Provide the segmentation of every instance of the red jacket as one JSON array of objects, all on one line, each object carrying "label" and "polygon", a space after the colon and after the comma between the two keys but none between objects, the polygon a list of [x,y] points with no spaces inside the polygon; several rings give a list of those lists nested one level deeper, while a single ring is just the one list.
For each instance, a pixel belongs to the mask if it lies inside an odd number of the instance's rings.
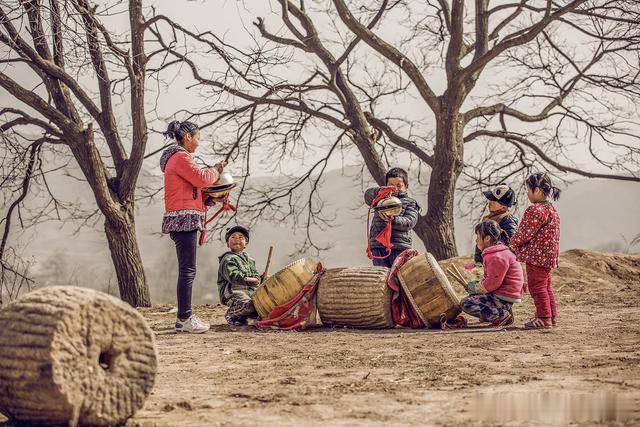
[{"label": "red jacket", "polygon": [[481,283],[481,287],[488,293],[493,293],[501,299],[514,303],[521,303],[522,292],[524,280],[522,269],[513,252],[506,246],[502,242],[487,248],[483,250],[482,255],[484,270],[484,276]]},{"label": "red jacket", "polygon": [[556,210],[551,203],[547,202],[533,203],[526,209],[517,231],[511,238],[510,243],[517,255],[519,260],[527,264],[550,269],[556,268],[558,263],[560,232],[560,219]]},{"label": "red jacket", "polygon": [[185,150],[178,146],[166,150],[161,159],[161,168],[164,173],[164,192],[165,212],[172,212],[184,210],[195,210],[200,211],[204,214],[206,211],[202,195],[201,188],[214,184],[220,178],[217,170],[210,168],[199,168],[195,163],[191,155]]}]

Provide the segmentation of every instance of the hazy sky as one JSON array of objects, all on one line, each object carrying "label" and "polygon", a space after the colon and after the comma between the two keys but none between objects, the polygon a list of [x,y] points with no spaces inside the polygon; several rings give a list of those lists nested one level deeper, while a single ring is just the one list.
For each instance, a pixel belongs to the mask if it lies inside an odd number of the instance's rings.
[{"label": "hazy sky", "polygon": [[[288,35],[279,18],[279,5],[273,0],[255,0],[197,1],[174,0],[145,2],[145,7],[155,6],[157,13],[168,15],[186,27],[198,31],[212,30],[227,42],[242,49],[265,44],[252,22],[257,16],[264,17],[268,30],[284,35]],[[164,130],[166,120],[171,119],[176,111],[185,108],[196,110],[203,105],[203,100],[196,95],[196,89],[187,89],[193,82],[186,67],[180,69],[176,67],[164,76],[171,84],[159,87],[149,79],[147,100],[150,105],[158,99],[158,116],[148,113],[149,127],[157,131]],[[424,102],[415,98],[415,91],[411,88],[408,96],[395,101],[390,100],[381,107],[381,111],[391,111],[398,116],[422,121],[423,134],[433,131],[433,115]],[[480,80],[468,103],[472,103],[474,98],[488,93],[490,85],[499,81],[507,81],[515,76],[507,69],[495,67],[487,71]],[[382,21],[376,32],[390,41],[396,41],[407,33],[399,21],[403,17],[393,12]],[[439,63],[423,72],[436,93],[441,93],[445,87],[444,71]],[[580,143],[569,148],[569,158],[580,165],[585,165],[591,168],[597,167],[583,146],[583,141],[577,141]],[[117,32],[127,31],[128,18],[125,12],[106,19],[107,26]],[[325,14],[314,14],[320,33],[332,39],[337,37]],[[418,44],[404,44],[402,47],[410,57],[416,57],[431,47]],[[332,137],[331,132],[310,131],[309,135],[319,144]],[[123,134],[127,134],[128,108],[126,103],[119,108],[120,121],[123,125]],[[210,145],[212,139],[226,137],[212,129],[203,133],[204,146]],[[153,150],[165,142],[160,135],[152,133],[149,140],[149,150]],[[299,77],[300,68],[294,64],[287,70],[279,70],[280,75],[286,78],[288,72],[294,80]],[[0,105],[10,105],[15,101],[4,91],[0,89]],[[88,74],[82,81],[85,86],[95,91],[95,80]],[[363,54],[376,55],[362,42],[356,51]],[[357,153],[347,154],[346,164],[359,163]],[[481,144],[474,142],[466,147],[468,155],[481,148]],[[330,164],[330,169],[340,167],[344,160],[336,156]],[[258,161],[261,157],[258,150],[254,166],[257,174],[262,175]],[[126,11],[128,5],[123,1],[113,10]],[[308,2],[311,6],[330,5],[329,1]],[[407,77],[397,73],[398,84],[406,83]],[[330,44],[330,48],[338,55],[343,48]],[[294,58],[301,62],[307,61],[308,55],[298,55]],[[310,153],[305,160],[310,163],[315,161],[314,154]],[[475,2],[468,0],[466,5],[468,9],[472,9]],[[398,163],[407,164],[407,157],[400,157]],[[20,78],[25,79],[30,74],[21,72]],[[290,164],[291,172],[295,173],[295,165]],[[492,6],[506,1],[492,1]],[[216,67],[215,61],[206,66]],[[574,142],[567,138],[566,144]],[[627,108],[638,108],[630,104]],[[523,132],[527,126],[521,124]],[[181,120],[185,116],[175,116]],[[635,119],[639,118],[636,110]]]}]

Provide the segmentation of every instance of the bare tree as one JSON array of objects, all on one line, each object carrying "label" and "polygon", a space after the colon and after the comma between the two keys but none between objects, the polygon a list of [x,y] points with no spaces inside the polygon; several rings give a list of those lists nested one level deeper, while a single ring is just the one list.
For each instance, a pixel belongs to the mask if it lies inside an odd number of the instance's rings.
[{"label": "bare tree", "polygon": [[[8,201],[2,205],[8,205],[4,218],[0,219],[0,224],[3,228],[0,243],[0,305],[17,297],[21,291],[31,289],[34,283],[29,273],[29,263],[20,257],[14,247],[9,245],[9,235],[14,214],[16,210],[27,195],[34,173],[37,168],[37,164],[42,141],[33,142],[25,153],[20,150],[21,146],[10,141],[0,132],[0,138],[4,144],[0,149],[2,160],[0,167],[2,178],[0,187],[3,201]],[[14,156],[16,149],[22,155]]]},{"label": "bare tree", "polygon": [[[230,136],[218,142],[217,149],[246,160],[248,176],[250,153],[260,146],[274,171],[303,157],[312,162],[308,172],[278,187],[267,188],[243,207],[257,214],[272,217],[279,208],[283,216],[300,216],[295,207],[300,198],[307,208],[306,227],[323,223],[321,204],[312,195],[330,156],[354,149],[375,181],[383,185],[386,168],[400,154],[409,154],[416,169],[430,173],[425,215],[421,216],[415,230],[428,250],[440,259],[457,255],[453,225],[455,187],[470,190],[516,178],[533,169],[584,176],[638,181],[639,129],[634,105],[640,96],[640,3],[627,0],[519,0],[508,2],[448,0],[316,1],[265,0],[261,3],[275,6],[270,18],[254,17],[258,34],[252,50],[231,45],[212,30],[195,32],[160,14],[150,19],[157,43],[173,58],[156,71],[163,72],[186,64],[210,107],[189,112],[220,133],[226,125]],[[485,145],[485,149],[467,149],[471,143]],[[593,172],[584,163],[599,166]],[[304,187],[306,194],[295,196]],[[245,3],[247,9],[258,3]]]},{"label": "bare tree", "polygon": [[[45,2],[38,0],[18,1],[3,1],[0,7],[0,86],[15,99],[15,107],[0,109],[0,121],[3,133],[38,135],[30,146],[32,151],[48,145],[64,146],[72,155],[94,195],[97,208],[104,218],[104,229],[115,268],[121,298],[134,306],[150,306],[149,294],[135,233],[134,206],[136,183],[144,156],[147,139],[144,98],[147,57],[144,48],[145,24],[141,0],[128,1],[129,25],[121,39],[103,23],[105,17],[119,13],[118,6],[97,6],[86,0],[52,0]],[[122,135],[114,99],[115,93],[128,94],[130,130],[128,142]]]}]

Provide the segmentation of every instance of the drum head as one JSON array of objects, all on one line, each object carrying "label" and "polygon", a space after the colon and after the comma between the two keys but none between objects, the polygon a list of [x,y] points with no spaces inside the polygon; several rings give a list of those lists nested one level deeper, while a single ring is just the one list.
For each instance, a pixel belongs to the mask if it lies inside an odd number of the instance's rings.
[{"label": "drum head", "polygon": [[202,188],[202,191],[206,193],[216,193],[224,191],[228,191],[236,187],[238,183],[230,183],[232,184],[227,184],[218,186],[214,186],[206,187]]}]

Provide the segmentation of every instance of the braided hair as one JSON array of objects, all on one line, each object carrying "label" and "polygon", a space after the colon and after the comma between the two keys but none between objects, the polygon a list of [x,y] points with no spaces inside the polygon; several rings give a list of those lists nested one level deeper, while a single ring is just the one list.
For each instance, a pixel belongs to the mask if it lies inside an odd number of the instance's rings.
[{"label": "braided hair", "polygon": [[188,121],[172,121],[168,126],[167,131],[162,134],[167,138],[174,139],[179,145],[183,145],[184,142],[183,139],[186,134],[193,136],[199,132],[199,127],[195,123]]},{"label": "braided hair", "polygon": [[475,226],[475,233],[479,234],[482,239],[488,236],[490,237],[491,244],[494,245],[502,241],[508,241],[509,239],[507,234],[500,226],[496,221],[492,220],[485,220]]},{"label": "braided hair", "polygon": [[526,184],[531,191],[535,191],[536,188],[540,188],[540,189],[547,197],[551,196],[554,201],[559,199],[561,191],[558,187],[553,186],[550,178],[547,173],[536,173],[529,176],[526,180]]}]

